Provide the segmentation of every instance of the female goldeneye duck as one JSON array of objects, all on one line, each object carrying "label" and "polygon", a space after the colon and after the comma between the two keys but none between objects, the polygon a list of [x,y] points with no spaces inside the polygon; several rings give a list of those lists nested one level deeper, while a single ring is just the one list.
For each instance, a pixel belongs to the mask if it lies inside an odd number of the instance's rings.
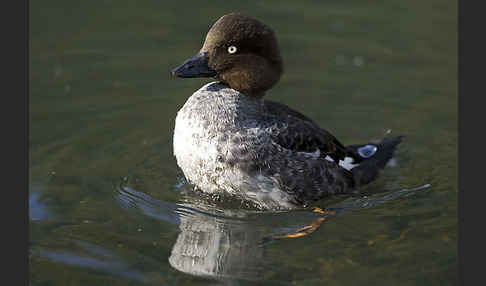
[{"label": "female goldeneye duck", "polygon": [[306,116],[283,104],[263,99],[265,92],[274,86],[279,80],[283,71],[282,61],[276,37],[271,28],[255,19],[234,13],[223,16],[213,24],[206,36],[204,44],[197,54],[172,71],[173,75],[184,78],[199,77],[215,77],[218,81],[206,84],[191,96],[177,114],[173,139],[174,155],[187,180],[201,191],[210,193],[225,192],[256,203],[262,208],[273,209],[288,209],[305,205],[329,195],[355,192],[359,186],[373,181],[391,158],[402,137],[386,138],[378,143],[344,146],[332,135]]}]

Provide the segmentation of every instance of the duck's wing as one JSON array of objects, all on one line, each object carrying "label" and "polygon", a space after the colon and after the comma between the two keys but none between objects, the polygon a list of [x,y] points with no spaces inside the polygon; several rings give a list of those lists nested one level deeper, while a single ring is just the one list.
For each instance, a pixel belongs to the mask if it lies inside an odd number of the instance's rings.
[{"label": "duck's wing", "polygon": [[275,124],[278,128],[271,128],[271,132],[276,143],[287,149],[299,152],[307,152],[312,153],[319,150],[322,158],[329,156],[337,163],[345,158],[347,152],[345,147],[331,134],[327,131],[321,128],[309,118],[302,114],[281,103],[265,100],[264,104],[267,112],[271,117],[275,118]]}]

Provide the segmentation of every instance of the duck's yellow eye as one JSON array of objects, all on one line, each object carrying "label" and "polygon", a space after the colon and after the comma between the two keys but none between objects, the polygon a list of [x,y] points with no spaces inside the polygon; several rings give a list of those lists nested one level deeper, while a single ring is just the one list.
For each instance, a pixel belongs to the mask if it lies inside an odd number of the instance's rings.
[{"label": "duck's yellow eye", "polygon": [[237,49],[235,46],[229,46],[227,50],[228,52],[228,53],[232,54],[236,53]]}]

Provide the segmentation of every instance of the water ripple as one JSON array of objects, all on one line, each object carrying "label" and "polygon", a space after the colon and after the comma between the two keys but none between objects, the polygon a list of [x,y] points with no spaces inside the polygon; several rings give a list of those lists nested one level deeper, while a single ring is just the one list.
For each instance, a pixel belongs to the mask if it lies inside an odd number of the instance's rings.
[{"label": "water ripple", "polygon": [[[182,272],[197,276],[208,277],[219,280],[233,279],[254,280],[260,277],[263,269],[267,269],[272,266],[267,260],[264,250],[267,244],[276,240],[317,223],[317,227],[326,219],[331,219],[335,215],[314,213],[307,209],[282,212],[266,212],[237,209],[226,209],[210,202],[202,199],[195,194],[194,197],[183,197],[179,203],[171,203],[155,200],[146,194],[137,191],[124,185],[118,189],[116,198],[122,207],[131,210],[137,210],[142,214],[166,222],[179,225],[180,232],[170,254],[169,262],[172,267]],[[416,188],[398,190],[384,195],[360,198],[333,208],[334,214],[341,214],[345,212],[367,208],[412,195],[415,191],[427,189],[431,185],[427,184]]]},{"label": "water ripple", "polygon": [[46,205],[42,202],[40,200],[40,193],[36,191],[29,193],[29,219],[32,221],[37,221],[44,220],[48,218],[50,214],[48,210]]}]

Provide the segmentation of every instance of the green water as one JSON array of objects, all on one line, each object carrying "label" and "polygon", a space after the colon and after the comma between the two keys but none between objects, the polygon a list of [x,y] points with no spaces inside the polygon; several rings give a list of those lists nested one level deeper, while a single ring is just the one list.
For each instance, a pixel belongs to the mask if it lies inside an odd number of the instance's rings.
[{"label": "green water", "polygon": [[[210,1],[87,1],[76,3],[50,0],[30,2],[29,188],[30,222],[29,280],[36,285],[455,285],[457,274],[457,2],[441,0],[423,1]],[[397,166],[387,168],[379,180],[367,187],[360,196],[340,197],[321,201],[317,205],[336,209],[336,215],[328,216],[316,231],[304,237],[276,240],[275,235],[293,231],[323,216],[307,211],[260,213],[243,209],[235,202],[211,202],[191,193],[172,155],[172,133],[176,113],[190,95],[209,80],[171,78],[168,72],[199,50],[209,26],[222,15],[237,10],[262,20],[276,30],[284,59],[285,73],[278,85],[267,94],[268,98],[285,103],[306,114],[346,144],[362,143],[381,137],[390,129],[392,135],[407,135],[396,154]]]}]

